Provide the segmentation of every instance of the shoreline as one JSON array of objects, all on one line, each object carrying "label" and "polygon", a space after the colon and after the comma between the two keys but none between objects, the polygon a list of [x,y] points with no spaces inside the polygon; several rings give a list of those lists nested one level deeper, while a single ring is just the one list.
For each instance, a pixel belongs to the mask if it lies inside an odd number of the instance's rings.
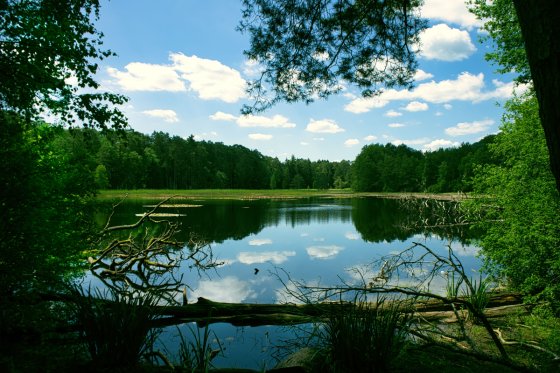
[{"label": "shoreline", "polygon": [[354,192],[348,189],[331,189],[327,190],[309,189],[286,189],[264,190],[230,189],[167,190],[143,189],[138,190],[102,190],[97,194],[96,199],[101,200],[115,200],[125,198],[133,200],[153,200],[172,197],[172,199],[183,200],[193,200],[197,199],[208,200],[245,200],[268,199],[295,199],[316,197],[319,198],[354,198],[371,197],[397,199],[411,198],[422,199],[430,199],[446,201],[459,201],[469,198],[467,194],[463,193],[434,193],[412,192]]}]

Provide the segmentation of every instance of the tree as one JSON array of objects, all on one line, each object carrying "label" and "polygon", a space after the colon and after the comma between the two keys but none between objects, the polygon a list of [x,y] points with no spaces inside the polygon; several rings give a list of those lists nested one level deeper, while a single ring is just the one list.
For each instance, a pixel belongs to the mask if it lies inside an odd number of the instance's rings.
[{"label": "tree", "polygon": [[97,61],[113,55],[111,51],[101,49],[103,36],[93,25],[99,14],[99,0],[0,0],[0,138],[2,161],[0,204],[2,208],[0,236],[1,298],[22,289],[29,289],[36,285],[50,286],[74,266],[73,261],[83,248],[91,214],[86,208],[88,198],[93,195],[93,173],[84,163],[88,158],[77,152],[68,154],[67,149],[57,147],[54,142],[64,136],[62,128],[46,125],[38,119],[43,114],[55,115],[64,124],[106,128],[124,128],[127,120],[116,106],[125,102],[125,97],[109,93],[99,93],[95,91],[99,86],[93,78],[98,69]]},{"label": "tree", "polygon": [[560,275],[560,225],[558,219],[560,212],[560,197],[555,187],[555,181],[550,169],[544,132],[539,123],[538,105],[534,94],[528,97],[514,98],[506,106],[507,111],[501,129],[490,149],[495,156],[503,161],[498,164],[484,166],[474,181],[475,191],[479,193],[480,198],[472,201],[471,212],[475,212],[477,217],[482,217],[479,225],[486,230],[481,239],[484,257],[488,265],[498,277],[505,277],[511,286],[537,299],[548,301],[558,314],[560,310],[557,305],[560,298],[560,287],[557,282]]},{"label": "tree", "polygon": [[243,0],[243,18],[238,29],[251,35],[251,47],[245,53],[248,58],[261,64],[263,68],[260,78],[250,83],[248,91],[255,101],[253,106],[245,106],[243,111],[247,113],[264,110],[280,101],[294,102],[301,101],[309,103],[316,97],[325,98],[342,90],[341,80],[357,85],[365,98],[378,93],[380,87],[411,86],[416,67],[415,50],[413,46],[417,44],[419,32],[427,25],[418,15],[421,0],[378,0],[374,1],[358,0],[347,1],[339,0]]},{"label": "tree", "polygon": [[486,20],[484,27],[495,42],[496,50],[487,56],[502,66],[500,71],[507,72],[516,71],[519,75],[518,80],[522,82],[532,81],[539,104],[539,115],[546,139],[550,160],[550,165],[556,180],[556,187],[560,192],[560,108],[558,104],[560,100],[560,35],[560,3],[556,0],[537,0],[533,1],[519,0],[495,0],[491,3],[484,0],[470,0],[472,12],[480,18]]},{"label": "tree", "polygon": [[2,0],[0,4],[0,109],[18,112],[28,119],[33,118],[42,112],[48,112],[58,115],[65,123],[73,124],[80,123],[87,126],[99,126],[105,129],[109,124],[120,129],[126,125],[126,118],[115,106],[125,102],[125,97],[110,93],[82,93],[96,89],[100,86],[93,78],[98,68],[97,61],[113,55],[112,51],[100,49],[102,42],[102,33],[96,30],[92,22],[99,17],[99,2],[95,0],[68,0],[64,1],[36,0],[23,1],[15,0]]}]

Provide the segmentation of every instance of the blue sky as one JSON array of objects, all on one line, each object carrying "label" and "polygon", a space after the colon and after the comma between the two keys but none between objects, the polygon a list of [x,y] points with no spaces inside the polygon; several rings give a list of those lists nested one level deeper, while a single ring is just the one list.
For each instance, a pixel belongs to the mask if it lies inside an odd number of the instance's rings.
[{"label": "blue sky", "polygon": [[256,67],[248,62],[242,52],[249,46],[249,37],[235,30],[242,14],[239,0],[137,0],[133,1],[101,0],[101,16],[96,27],[105,34],[104,45],[119,55],[102,61],[98,77],[103,89],[124,94],[131,99],[124,109],[132,129],[149,134],[157,130],[184,137],[194,135],[196,139],[242,145],[283,160],[293,155],[299,158],[338,160],[353,160],[365,144],[376,143],[406,144],[418,150],[432,150],[477,141],[486,135],[497,132],[503,110],[500,106],[513,92],[512,76],[493,74],[495,68],[483,59],[489,47],[478,42],[480,23],[467,11],[463,0],[426,0],[421,14],[430,20],[430,27],[422,36],[422,48],[415,86],[412,90],[388,90],[375,99],[361,99],[358,90],[349,85],[337,96],[310,104],[280,104],[263,113],[249,117],[240,116],[241,105],[250,102],[244,92],[245,82],[255,77]]}]

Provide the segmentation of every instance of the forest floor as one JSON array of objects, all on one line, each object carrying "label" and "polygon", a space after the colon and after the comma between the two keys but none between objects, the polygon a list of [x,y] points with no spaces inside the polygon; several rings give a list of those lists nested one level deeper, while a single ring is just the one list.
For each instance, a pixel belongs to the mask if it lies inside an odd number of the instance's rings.
[{"label": "forest floor", "polygon": [[136,189],[138,190],[101,190],[96,198],[103,200],[116,200],[124,198],[131,199],[148,199],[152,200],[156,199],[172,197],[175,199],[201,199],[205,200],[218,199],[237,199],[242,200],[265,199],[291,199],[317,197],[324,198],[350,198],[369,197],[392,198],[420,198],[442,200],[461,200],[469,197],[464,193],[433,193],[391,192],[355,192],[349,189],[330,189],[326,190],[314,189],[286,189],[264,190],[228,189],[174,190]]}]

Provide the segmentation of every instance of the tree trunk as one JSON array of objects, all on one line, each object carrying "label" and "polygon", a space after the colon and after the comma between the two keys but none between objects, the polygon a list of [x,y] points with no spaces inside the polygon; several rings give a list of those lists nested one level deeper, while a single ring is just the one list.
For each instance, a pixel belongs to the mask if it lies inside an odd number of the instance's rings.
[{"label": "tree trunk", "polygon": [[539,114],[546,138],[550,159],[551,168],[556,181],[557,189],[560,193],[560,0],[513,0],[521,28],[530,69],[539,105]]}]

